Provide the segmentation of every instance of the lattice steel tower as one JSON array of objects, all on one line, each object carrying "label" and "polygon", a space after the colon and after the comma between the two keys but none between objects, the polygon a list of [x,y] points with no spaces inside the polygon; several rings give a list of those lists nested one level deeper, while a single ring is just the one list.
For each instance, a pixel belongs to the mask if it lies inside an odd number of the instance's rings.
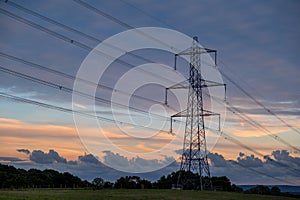
[{"label": "lattice steel tower", "polygon": [[[184,86],[182,82],[166,89],[166,91],[170,89],[177,89],[185,87],[189,88],[188,97],[187,109],[171,116],[171,132],[172,130],[172,122],[174,117],[186,117],[185,132],[183,146],[183,150],[181,158],[180,173],[177,185],[181,186],[184,189],[191,189],[210,190],[212,189],[212,185],[210,177],[210,171],[207,156],[205,122],[204,117],[207,116],[216,115],[221,116],[219,114],[208,111],[204,109],[202,92],[203,88],[213,86],[222,86],[225,84],[217,83],[212,81],[204,80],[201,75],[201,54],[208,53],[214,53],[215,59],[215,65],[216,63],[216,50],[213,50],[199,47],[197,36],[193,38],[192,46],[188,49],[180,53],[175,55],[175,64],[176,62],[176,56],[183,55],[190,55],[189,79],[187,81],[188,85]],[[192,175],[194,174],[192,173],[200,175],[198,176]]]}]

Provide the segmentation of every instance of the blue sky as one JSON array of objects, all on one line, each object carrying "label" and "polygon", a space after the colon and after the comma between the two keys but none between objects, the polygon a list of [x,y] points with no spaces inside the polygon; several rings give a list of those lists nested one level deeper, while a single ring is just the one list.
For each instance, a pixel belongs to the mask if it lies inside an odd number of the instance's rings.
[{"label": "blue sky", "polygon": [[[116,0],[112,1],[86,1],[93,6],[134,27],[163,27],[177,30],[191,37],[198,36],[200,44],[207,48],[218,49],[218,66],[239,85],[292,126],[299,129],[300,101],[299,78],[300,72],[299,41],[300,29],[299,24],[300,16],[299,12],[300,2],[296,0],[250,1],[241,0],[225,1],[216,0],[208,1],[143,1]],[[39,166],[43,169],[43,164],[29,158],[29,154],[19,153],[16,149],[40,150],[46,153],[52,148],[68,160],[78,160],[78,156],[89,153],[80,141],[75,129],[74,121],[71,114],[47,109],[42,107],[13,102],[6,99],[0,99],[1,137],[1,157],[17,157],[24,161],[15,165]],[[89,51],[67,42],[61,40],[9,17],[1,12],[0,25],[0,40],[1,52],[19,58],[74,76]],[[83,7],[74,1],[33,1],[11,1],[58,22],[78,30],[100,40],[104,40],[127,29],[120,25]],[[277,150],[286,150],[290,153],[281,161],[299,168],[299,152],[275,140],[246,124],[228,110],[224,130],[265,155],[270,155]],[[0,72],[0,91],[11,94],[54,105],[71,108],[72,95],[65,92]],[[300,135],[288,128],[240,92],[236,87],[223,77],[226,84],[228,101],[290,144],[299,148]],[[0,66],[69,88],[73,87],[73,80],[61,77],[0,56]],[[98,43],[42,20],[1,1],[0,8],[20,16],[48,29],[94,48]],[[252,152],[235,145],[221,137],[212,152],[224,156],[225,162],[232,159],[238,162],[239,152],[244,152],[251,159]],[[174,57],[170,53],[146,50],[135,53],[172,67]],[[128,69],[115,62],[102,81],[113,88],[116,80]],[[156,88],[154,94],[149,91],[138,90],[137,94],[163,102],[163,88]],[[121,140],[110,123],[106,123],[105,128],[120,145],[128,140]],[[299,185],[299,177],[288,172],[277,175],[284,180],[288,176],[292,183]],[[258,168],[265,172],[272,168],[275,176],[278,169],[265,163]],[[134,65],[145,63],[129,56],[123,58]],[[96,95],[109,99],[111,92],[100,90]],[[88,176],[81,172],[79,167],[76,172],[83,177],[98,176],[94,170]],[[132,105],[141,108],[149,107],[148,104],[132,101]],[[59,163],[59,170],[67,170],[66,163]],[[226,163],[223,169],[216,172],[223,172],[229,168]],[[98,104],[100,109],[107,109],[107,105]],[[180,67],[181,73],[186,74],[186,68]],[[251,180],[247,183],[255,184],[257,180]],[[266,183],[271,183],[271,179],[265,178]],[[104,117],[112,118],[109,112]],[[127,159],[131,159],[130,155],[124,155]],[[235,182],[239,182],[230,172]],[[156,159],[154,158],[141,157],[145,159]],[[153,145],[155,141],[147,141]],[[57,163],[53,161],[52,168]],[[89,124],[87,119],[86,129]]]}]

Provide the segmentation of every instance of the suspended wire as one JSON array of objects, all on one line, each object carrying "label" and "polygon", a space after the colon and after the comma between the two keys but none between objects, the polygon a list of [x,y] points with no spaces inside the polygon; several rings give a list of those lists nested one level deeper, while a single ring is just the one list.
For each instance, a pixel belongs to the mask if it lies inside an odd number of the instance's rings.
[{"label": "suspended wire", "polygon": [[[87,8],[92,11],[97,13],[106,18],[128,29],[134,29],[136,28],[116,18],[93,6],[87,3],[80,0],[72,0],[74,1],[82,6]],[[256,102],[257,104],[261,106],[269,112],[270,114],[274,115],[276,114],[269,109],[268,109],[262,104],[254,98],[236,83],[226,75],[219,69],[220,73],[226,77],[229,81],[233,83],[244,93],[250,98]],[[291,145],[282,139],[277,136],[274,136],[276,140],[278,140],[287,145],[300,152],[300,150],[297,148]],[[280,120],[291,128],[296,131],[298,130],[289,125],[276,115]],[[264,129],[266,132],[266,129],[258,123],[253,120],[252,119],[252,123],[253,123]],[[271,132],[267,130],[268,132],[272,134]]]},{"label": "suspended wire", "polygon": [[[246,95],[250,98],[257,104],[263,108],[269,113],[274,116],[286,126],[288,127],[299,134],[300,134],[300,131],[286,122],[275,113],[258,101],[251,95],[247,92],[235,82],[230,78],[223,72],[219,69],[220,73],[224,76],[231,82],[240,90]],[[72,0],[75,2],[79,4],[84,7],[85,7],[94,12],[95,12],[108,19],[128,29],[134,29],[136,28],[110,15],[99,9],[87,3],[80,0]],[[160,40],[155,38],[154,39],[154,40],[159,42],[162,43],[164,42]],[[147,36],[151,39],[153,39],[153,37],[149,37],[149,35],[145,35]],[[168,47],[172,48],[174,48],[169,45],[167,44]]]},{"label": "suspended wire", "polygon": [[20,97],[12,95],[6,93],[0,92],[0,97],[23,103],[35,105],[47,108],[64,112],[79,114],[84,116],[89,117],[96,118],[103,121],[115,123],[118,123],[122,125],[126,125],[136,127],[138,127],[155,131],[159,131],[161,133],[169,133],[169,131],[161,130],[150,127],[143,126],[127,122],[111,119],[99,116],[100,115],[94,115],[76,110],[65,108],[60,106],[56,106],[49,104]]},{"label": "suspended wire", "polygon": [[[102,16],[124,27],[133,31],[150,39],[157,43],[161,44],[166,47],[177,52],[178,53],[182,52],[182,49],[177,49],[169,44],[168,44],[161,40],[150,35],[123,21],[119,19],[118,19],[111,15],[98,8],[95,7],[88,3],[81,0],[72,0],[77,3],[81,6],[86,8],[93,12]],[[207,64],[207,62],[203,61],[202,62]]]},{"label": "suspended wire", "polygon": [[296,174],[297,176],[300,172],[300,170],[292,167],[288,165],[273,159],[267,156],[266,156],[250,147],[246,145],[237,139],[233,137],[229,134],[222,131],[221,130],[221,135],[223,135],[224,139],[225,139],[237,145],[254,153],[254,154],[264,158],[281,167],[284,167],[288,169],[292,172]]},{"label": "suspended wire", "polygon": [[239,109],[233,106],[231,106],[229,102],[225,100],[226,101],[217,98],[205,92],[202,93],[211,98],[221,105],[222,105],[225,103],[227,108],[234,114],[254,127],[262,131],[268,134],[266,135],[285,145],[291,148],[300,153],[300,149],[292,145],[280,137],[278,135],[274,134],[266,128],[259,123],[248,116]]},{"label": "suspended wire", "polygon": [[[101,15],[112,20],[121,25],[131,29],[135,27],[133,27],[131,26],[118,20],[115,18],[93,7],[92,7],[88,4],[79,0],[73,0],[77,3],[91,10],[93,10],[99,14],[101,13]],[[255,101],[255,102],[277,118],[283,123],[290,128],[299,133],[300,133],[299,131],[292,126],[287,123],[273,112],[267,108],[262,104],[253,98],[252,98],[246,94],[248,97]],[[72,43],[75,41],[70,39],[62,38],[58,37],[59,38],[71,43]],[[238,87],[244,94],[245,90],[241,90],[243,88],[239,87]],[[79,46],[82,46],[83,49],[84,47],[85,49],[86,45],[83,45],[83,47],[79,42]],[[228,79],[228,76],[226,76],[222,73],[231,83],[232,81]],[[41,30],[43,31],[47,33],[49,33],[45,30]],[[2,8],[0,11],[3,13],[3,12]],[[57,36],[57,35],[54,34],[56,38]],[[77,43],[74,45],[78,46]],[[9,15],[8,16],[15,18]],[[28,23],[22,22],[26,24]],[[21,20],[16,19],[19,21]],[[7,15],[8,14],[4,13],[5,14]],[[39,26],[38,24],[37,28]],[[52,33],[51,35],[53,35]],[[156,38],[155,40],[157,40]],[[237,84],[236,86],[238,86]],[[261,173],[260,171],[259,173]],[[281,179],[280,181],[282,181]]]},{"label": "suspended wire", "polygon": [[[110,104],[115,105],[119,107],[126,108],[128,108],[137,112],[141,112],[145,114],[149,114],[149,112],[133,107],[118,103],[95,96],[95,97],[86,93],[85,93],[78,91],[72,89],[59,84],[51,83],[53,82],[43,80],[32,76],[27,75],[23,73],[17,72],[13,70],[11,70],[0,65],[0,71],[7,73],[14,76],[32,81],[46,86],[61,90],[62,91],[70,93],[75,93],[73,94],[79,95],[83,97],[88,98],[93,100],[94,99],[99,102],[110,105]],[[170,119],[166,117],[161,115],[155,114],[153,112],[153,115],[164,119]]]},{"label": "suspended wire", "polygon": [[273,179],[278,181],[287,183],[292,185],[294,184],[296,184],[285,179],[278,178],[276,177],[265,173],[252,168],[241,164],[241,163],[234,161],[232,161],[230,162],[241,167],[250,171],[252,171],[256,173],[261,175],[266,176]]},{"label": "suspended wire", "polygon": [[[6,3],[10,5],[27,13],[40,18],[41,19],[58,26],[74,33],[76,33],[88,39],[99,42],[103,42],[102,41],[94,37],[72,28],[68,26],[37,13],[11,1],[7,1]],[[21,22],[38,29],[38,30],[45,31],[46,29],[46,33],[53,33],[50,35],[52,35],[60,39],[63,38],[64,41],[71,41],[71,43],[75,45],[85,49],[90,50],[91,48],[84,44],[71,39],[60,34],[56,32],[50,30],[46,28],[32,22],[7,11],[3,10],[2,9],[4,15],[5,14]],[[111,47],[119,50],[123,52],[131,55],[142,60],[149,62],[155,62],[146,58],[124,50],[120,48],[107,43],[104,43],[107,45]],[[149,72],[142,69],[136,69],[142,71],[155,77],[159,77],[173,84],[172,80],[167,79],[167,78],[154,73]],[[5,56],[9,59],[13,59],[19,62],[21,61],[24,62],[19,58],[13,57],[3,53],[1,53],[1,56]],[[119,59],[115,60],[118,61],[127,66],[134,67],[134,66],[126,62]],[[105,56],[112,58],[111,56],[104,53],[98,50],[98,54],[99,53]],[[162,103],[151,99],[147,100],[166,106]],[[115,89],[105,86],[98,84],[98,86],[108,89],[112,89],[115,90]],[[140,98],[146,100],[148,99],[147,98],[136,95],[132,95],[132,96]],[[168,105],[168,107],[174,111],[179,112],[173,107]],[[92,82],[84,80],[80,79],[83,81],[90,84]],[[64,73],[63,76],[67,77],[68,78],[72,78]],[[52,73],[56,73],[55,70],[50,69]],[[45,69],[45,67],[42,67],[45,70],[49,71],[49,69]],[[30,63],[27,60],[26,64]],[[37,64],[33,64],[36,66],[38,65]],[[42,66],[38,66],[40,69],[41,67]],[[42,29],[39,28],[42,27]],[[81,78],[76,78],[79,79]]]},{"label": "suspended wire", "polygon": [[[54,20],[40,14],[36,12],[22,6],[16,3],[9,1],[5,1],[7,4],[25,12],[31,15],[39,18],[50,23],[62,28],[66,30],[77,34],[93,41],[95,41],[99,43],[102,42],[103,44],[108,46],[114,49],[116,49],[122,52],[130,55],[141,60],[145,61],[149,63],[155,63],[154,61],[139,55],[135,54],[131,52],[127,52],[127,51],[117,46],[104,42],[104,41],[87,34],[75,29],[71,27]],[[148,71],[143,71],[146,73],[156,76],[160,77],[168,81],[173,83],[172,80],[169,80],[164,77],[160,76],[157,74],[152,74],[152,73]],[[173,110],[179,112],[173,108],[172,107]],[[131,66],[133,66],[129,64],[130,63],[126,63],[128,64]],[[17,17],[21,18],[22,17],[17,16]]]},{"label": "suspended wire", "polygon": [[294,146],[287,142],[283,139],[277,135],[275,134],[274,134],[266,128],[259,123],[248,116],[242,112],[242,111],[235,107],[231,106],[230,106],[228,102],[227,103],[230,107],[232,112],[232,110],[233,110],[237,112],[247,119],[249,119],[245,121],[250,122],[251,125],[258,128],[266,133],[267,133],[268,136],[271,137],[276,140],[295,150],[299,153],[300,153],[300,149]]},{"label": "suspended wire", "polygon": [[300,131],[291,125],[286,122],[280,117],[275,113],[268,108],[263,104],[260,102],[245,90],[238,84],[228,76],[225,72],[220,69],[219,68],[220,73],[236,87],[243,93],[252,100],[258,105],[268,112],[270,114],[274,116],[275,117],[287,127],[291,129],[295,132],[299,134],[300,134]]},{"label": "suspended wire", "polygon": [[15,3],[11,1],[5,1],[7,4],[31,15],[39,18],[52,24],[79,35],[85,38],[98,43],[101,43],[112,48],[120,51],[130,55],[141,60],[145,61],[149,63],[154,63],[154,61],[152,61],[144,57],[138,55],[131,52],[127,52],[126,50],[122,49],[117,46],[113,45],[103,41],[103,40],[97,38],[78,30],[66,25],[38,13],[22,6],[19,4]]},{"label": "suspended wire", "polygon": [[[50,19],[30,10],[12,2],[8,2],[11,3],[9,4],[24,11],[30,14],[34,15],[47,21],[60,26],[66,29],[79,34],[95,41],[100,41],[100,40],[69,27],[60,23]],[[134,27],[127,24],[100,10],[80,0],[73,0],[77,3],[100,14],[105,17],[127,28],[134,28]],[[265,107],[259,102],[256,100],[242,88],[231,79],[223,73],[220,71],[227,79],[235,85],[244,93],[258,104],[263,107],[270,113],[273,115],[276,113],[274,113]],[[59,37],[60,38],[64,38],[66,42],[67,41],[71,41],[73,44],[74,40],[67,39],[63,35],[63,37]],[[276,136],[275,140],[276,139],[282,140],[280,141],[282,142],[286,142]],[[88,46],[84,45],[79,45],[86,48]],[[35,27],[42,27],[36,24],[37,26]],[[281,118],[278,119],[281,119],[280,121],[284,122]],[[290,128],[294,128],[293,127],[289,125]],[[12,12],[8,15],[11,16]],[[143,59],[145,59],[142,57],[138,57]],[[59,35],[54,34],[55,36]],[[279,117],[276,114],[277,118]],[[48,31],[45,32],[49,33]],[[60,35],[59,36],[62,36],[62,35],[58,34]],[[46,28],[42,29],[45,30],[45,29]],[[287,122],[286,125],[288,125]],[[296,150],[299,151],[299,149]],[[52,30],[51,33],[53,32]]]},{"label": "suspended wire", "polygon": [[73,80],[75,80],[75,79],[81,82],[83,82],[92,86],[97,86],[101,88],[106,90],[120,93],[124,95],[130,96],[135,98],[147,101],[153,103],[159,104],[165,106],[166,106],[176,112],[178,111],[173,107],[165,104],[165,103],[148,98],[135,94],[131,94],[129,93],[118,89],[118,90],[113,88],[99,83],[95,83],[91,81],[70,75],[60,71],[55,70],[45,66],[28,61],[11,55],[1,52],[0,51],[0,56],[1,56],[10,60],[25,64],[25,65],[38,69],[45,71]]},{"label": "suspended wire", "polygon": [[[245,79],[238,74],[236,73],[232,70],[220,59],[219,58],[219,62],[222,63],[222,68],[226,68],[226,71],[230,72],[232,75],[232,77],[234,77],[245,84],[246,86],[252,90],[255,90],[253,86],[247,82],[246,83]],[[258,93],[255,93],[260,96],[260,98],[264,99],[265,98]]]},{"label": "suspended wire", "polygon": [[[0,8],[0,12],[20,22],[28,25],[36,29],[37,29],[64,41],[71,44],[86,50],[90,52],[90,51],[94,50],[94,52],[98,54],[106,57],[113,60],[118,63],[129,68],[130,69],[143,72],[148,74],[156,78],[160,78],[169,82],[171,83],[169,84],[174,84],[173,82],[163,76],[159,75],[159,74],[144,70],[145,69],[139,68],[135,68],[135,66],[118,58],[116,58],[112,56],[97,49],[93,49],[93,48],[85,44],[75,40],[56,32],[44,27],[24,18],[14,14],[10,12]],[[123,52],[126,53],[128,52]]]},{"label": "suspended wire", "polygon": [[[80,0],[72,0],[79,4],[107,18],[114,22],[119,24],[124,27],[128,29],[134,29],[136,28],[132,26],[120,20],[119,20],[112,16],[92,6],[91,5],[84,2]],[[237,143],[241,145],[245,148],[248,149],[252,149],[244,145],[240,142],[238,140],[234,140]],[[273,177],[269,175],[266,175],[273,178],[275,178],[274,179],[286,182],[286,181],[279,179],[275,177]],[[264,173],[255,170],[257,174],[258,173],[262,174]],[[254,150],[254,152],[258,153],[258,152]],[[137,7],[133,6],[134,7],[137,9],[138,9]],[[231,140],[233,140],[234,139],[232,137]],[[262,157],[263,155],[259,153]],[[146,14],[145,12],[142,13]],[[154,40],[157,41],[157,39]],[[130,5],[129,3],[128,5]],[[282,140],[281,142],[283,142]]]},{"label": "suspended wire", "polygon": [[[114,120],[107,118],[101,117],[97,115],[92,115],[84,112],[78,111],[75,110],[53,105],[40,102],[27,99],[20,97],[19,97],[12,95],[6,93],[0,92],[0,97],[3,98],[14,101],[28,104],[35,105],[46,108],[63,112],[68,113],[74,113],[82,115],[86,117],[90,117],[109,122],[116,123],[123,125],[138,126],[135,124],[133,124],[126,122],[115,120]],[[272,178],[281,181],[286,182],[288,181],[283,180],[261,172],[248,167],[246,167],[239,163],[235,162],[234,163],[236,164],[252,171],[256,171],[255,172]],[[163,132],[168,132],[166,131],[160,130],[148,127],[147,128],[149,129],[158,131]]]},{"label": "suspended wire", "polygon": [[[172,47],[168,44],[163,41],[160,40],[148,34],[143,32],[143,31],[136,29],[136,27],[132,26],[127,23],[123,22],[123,21],[118,19],[107,13],[91,5],[86,2],[79,0],[72,0],[75,2],[83,7],[84,7],[106,18],[126,28],[127,29],[132,29],[136,32],[152,40],[169,48],[172,49],[177,50],[173,47]],[[177,51],[179,51],[178,48]]]},{"label": "suspended wire", "polygon": [[128,2],[124,0],[118,0],[129,6],[137,10],[147,16],[169,27],[175,29],[173,30],[177,30],[178,28],[169,24],[165,22],[159,18],[141,9],[133,4]]},{"label": "suspended wire", "polygon": [[220,133],[220,137],[221,136],[226,140],[227,140],[232,143],[241,147],[255,154],[256,155],[268,160],[275,164],[276,164],[281,167],[284,167],[288,169],[292,172],[296,174],[297,176],[300,172],[300,170],[292,167],[288,165],[273,159],[268,156],[267,156],[252,148],[242,142],[236,138],[232,136],[230,136],[232,135],[223,131],[215,130],[208,127],[204,127],[212,131],[216,131]]}]

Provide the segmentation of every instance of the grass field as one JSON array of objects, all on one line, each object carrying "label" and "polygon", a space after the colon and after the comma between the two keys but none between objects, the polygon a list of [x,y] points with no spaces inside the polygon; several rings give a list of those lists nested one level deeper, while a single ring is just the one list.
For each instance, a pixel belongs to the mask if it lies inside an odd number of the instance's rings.
[{"label": "grass field", "polygon": [[64,200],[71,199],[69,200],[96,199],[113,199],[117,200],[122,199],[143,199],[148,200],[152,199],[167,200],[183,199],[186,200],[190,199],[192,200],[196,199],[219,200],[239,200],[241,199],[246,200],[250,200],[254,199],[259,200],[283,200],[294,199],[292,198],[288,198],[271,196],[255,195],[249,195],[236,193],[222,192],[193,191],[167,190],[128,190],[124,189],[116,190],[118,189],[110,190],[100,190],[92,191],[94,190],[66,189],[28,189],[24,190],[0,190],[0,199],[11,200],[21,200],[25,199],[40,200],[40,199],[47,200]]}]

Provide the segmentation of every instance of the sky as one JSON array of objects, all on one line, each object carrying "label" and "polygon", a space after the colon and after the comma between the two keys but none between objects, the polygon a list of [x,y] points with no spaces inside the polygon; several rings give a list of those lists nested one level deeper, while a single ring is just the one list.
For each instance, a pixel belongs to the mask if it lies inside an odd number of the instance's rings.
[{"label": "sky", "polygon": [[[217,50],[217,64],[220,71],[225,74],[221,79],[226,86],[227,111],[221,109],[225,106],[223,99],[213,100],[206,96],[204,100],[205,108],[212,109],[221,114],[222,129],[223,134],[215,130],[207,130],[209,157],[212,176],[226,175],[236,184],[267,184],[300,185],[300,100],[300,79],[299,34],[300,4],[298,0],[248,1],[244,0],[222,1],[218,0],[184,1],[141,1],[125,0],[103,1],[84,1],[98,10],[89,9],[76,1],[32,1],[0,1],[0,9],[0,47],[0,162],[27,169],[34,167],[41,169],[52,168],[61,171],[69,171],[82,178],[91,180],[95,177],[102,177],[108,180],[115,180],[121,176],[139,172],[140,176],[153,180],[179,169],[184,130],[184,119],[178,119],[174,124],[174,134],[169,134],[170,122],[169,117],[184,109],[187,100],[186,93],[181,93],[178,101],[175,90],[169,93],[169,106],[164,106],[165,90],[164,84],[174,84],[186,79],[188,74],[188,62],[180,57],[177,72],[170,70],[174,64],[174,52],[148,48],[132,51],[135,56],[127,52],[122,52],[119,61],[113,61],[100,78],[97,72],[102,71],[101,67],[89,70],[84,82],[77,79],[85,63],[102,66],[109,57],[91,50],[100,47],[102,41],[117,37],[129,29],[147,27],[159,27],[177,31],[190,37],[197,36],[200,44],[204,47]],[[119,41],[114,44],[119,48],[124,43],[135,44],[137,39]],[[216,130],[218,118],[209,118],[208,124]],[[175,39],[171,35],[162,39],[169,46],[176,45],[169,42]],[[74,94],[76,83],[83,84],[81,90]],[[83,104],[73,100],[76,95],[83,99]],[[96,60],[88,60],[91,52],[95,53]],[[82,95],[93,91],[95,98]],[[129,90],[137,84],[138,88],[134,91]],[[113,52],[109,47],[107,51],[109,55]],[[221,102],[221,107],[212,106]],[[78,113],[73,116],[72,109]],[[96,87],[95,83],[105,87]],[[132,108],[128,116],[128,107]],[[101,117],[95,120],[95,115]],[[152,36],[145,37],[145,41]]]}]

